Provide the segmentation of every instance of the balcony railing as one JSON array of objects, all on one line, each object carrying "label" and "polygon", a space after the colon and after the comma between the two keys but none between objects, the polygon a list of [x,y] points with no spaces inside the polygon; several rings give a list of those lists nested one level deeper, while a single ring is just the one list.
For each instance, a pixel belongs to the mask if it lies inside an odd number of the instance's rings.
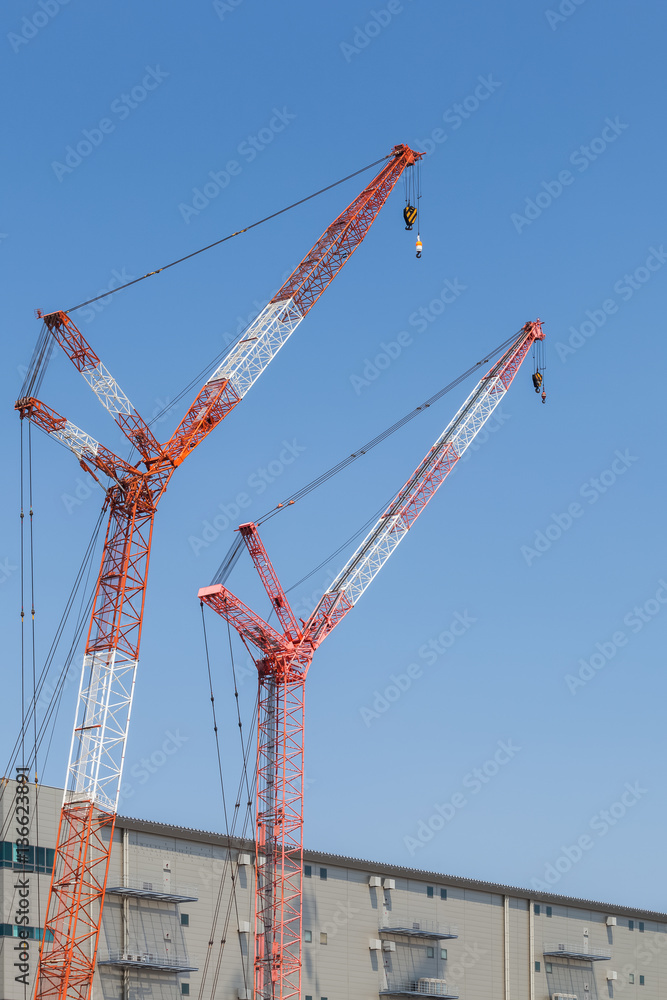
[{"label": "balcony railing", "polygon": [[612,955],[611,949],[592,945],[586,945],[582,942],[578,944],[570,943],[562,943],[545,945],[543,953],[545,957],[562,957],[593,961],[611,960]]},{"label": "balcony railing", "polygon": [[405,936],[426,939],[437,940],[454,939],[458,937],[458,929],[455,927],[441,925],[434,922],[427,922],[423,921],[419,923],[406,924],[401,926],[392,925],[380,927],[378,932],[382,935],[387,934]]},{"label": "balcony railing", "polygon": [[120,952],[110,952],[108,958],[99,961],[97,965],[110,965],[135,969],[142,969],[175,973],[197,971],[197,967],[191,966],[186,959],[167,956],[161,956],[154,953]]},{"label": "balcony railing", "polygon": [[120,884],[107,887],[106,892],[110,894],[132,897],[159,900],[170,902],[186,902],[195,901],[199,898],[192,886],[166,886],[157,880],[153,881],[139,878],[127,878]]},{"label": "balcony railing", "polygon": [[442,1000],[458,1000],[458,995],[448,990],[446,980],[424,977],[417,980],[403,980],[389,981],[386,989],[380,991],[380,995],[393,996],[416,996],[438,998]]}]

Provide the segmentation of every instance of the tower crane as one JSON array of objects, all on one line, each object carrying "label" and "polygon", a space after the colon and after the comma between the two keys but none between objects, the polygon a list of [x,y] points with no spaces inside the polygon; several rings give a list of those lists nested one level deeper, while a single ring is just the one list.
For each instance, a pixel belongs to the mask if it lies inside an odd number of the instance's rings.
[{"label": "tower crane", "polygon": [[487,372],[327,590],[306,622],[296,619],[254,523],[243,524],[238,528],[280,624],[275,629],[219,583],[199,590],[198,598],[232,625],[246,643],[254,645],[259,678],[255,846],[255,947],[254,958],[255,1000],[288,1000],[300,997],[301,986],[304,723],[305,681],[316,649],[351,610],[503,398],[531,346],[545,339],[540,320],[526,323],[512,345]]},{"label": "tower crane", "polygon": [[36,998],[88,1000],[92,985],[138,659],[155,511],[174,471],[246,394],[362,241],[404,169],[415,164],[423,155],[398,144],[376,176],[328,228],[205,383],[167,443],[160,443],[67,313],[58,311],[42,316],[48,332],[53,336],[136,450],[136,464],[119,457],[37,398],[26,394],[14,407],[26,418],[73,451],[84,470],[99,482],[98,473],[108,477],[105,505],[108,510],[108,522],[84,657],[53,871],[35,991]]}]

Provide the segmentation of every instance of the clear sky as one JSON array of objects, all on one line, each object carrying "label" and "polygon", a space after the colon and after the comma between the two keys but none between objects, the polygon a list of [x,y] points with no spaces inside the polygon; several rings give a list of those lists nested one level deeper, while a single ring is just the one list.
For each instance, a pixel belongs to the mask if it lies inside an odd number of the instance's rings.
[{"label": "clear sky", "polygon": [[[533,392],[527,363],[484,441],[453,474],[359,604],[318,653],[308,681],[306,843],[312,848],[664,910],[666,795],[663,737],[667,597],[664,525],[664,315],[667,233],[664,214],[664,5],[656,2],[433,0],[273,4],[250,1],[133,4],[11,0],[3,9],[6,199],[0,227],[5,276],[2,434],[5,477],[0,592],[6,665],[0,719],[5,759],[19,726],[19,421],[12,409],[39,327],[32,310],[66,308],[248,224],[387,154],[400,141],[424,151],[420,261],[402,221],[402,190],[396,189],[368,237],[246,399],[176,474],[159,510],[121,812],[210,830],[223,828],[196,590],[210,582],[240,520],[253,519],[377,433],[538,315],[547,331],[546,407]],[[371,175],[366,174],[233,241],[72,317],[147,419],[163,408],[237,333]],[[467,383],[325,487],[268,524],[263,536],[286,586],[299,580],[356,530],[406,478],[471,388]],[[102,502],[71,454],[33,432],[38,662],[43,660]],[[40,397],[113,449],[123,449],[121,435],[64,356],[55,354]],[[212,614],[208,617],[226,782],[232,799],[239,767],[226,627]],[[43,780],[63,782],[77,683],[67,686]],[[264,612],[255,581],[242,560],[228,586]],[[250,719],[256,684],[237,646],[242,717]],[[332,577],[324,569],[290,594],[302,612]],[[403,332],[404,347],[381,372],[373,362]],[[185,399],[156,428],[167,439],[185,405]],[[250,496],[249,506],[233,517],[237,494]]]}]

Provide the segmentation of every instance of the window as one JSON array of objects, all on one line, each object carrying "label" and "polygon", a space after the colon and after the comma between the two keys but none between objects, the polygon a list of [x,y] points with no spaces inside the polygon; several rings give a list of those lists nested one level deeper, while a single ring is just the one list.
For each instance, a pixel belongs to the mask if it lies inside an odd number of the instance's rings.
[{"label": "window", "polygon": [[630,973],[629,976],[629,984],[634,984],[635,980],[635,978],[634,974]]},{"label": "window", "polygon": [[435,951],[434,947],[427,947],[427,958],[434,958],[435,956]]},{"label": "window", "polygon": [[645,984],[645,977],[644,975],[640,975],[639,978],[639,985],[644,986]]},{"label": "window", "polygon": [[181,995],[186,996],[188,996],[190,992],[190,984],[185,982],[181,983]]},{"label": "window", "polygon": [[[19,926],[10,924],[0,924],[0,937],[19,937]],[[29,926],[24,926],[21,928],[24,933],[24,938],[27,934],[27,939],[35,939],[41,941],[42,937],[43,929]],[[48,930],[46,939],[49,943],[53,941],[53,932]]]},{"label": "window", "polygon": [[447,959],[447,949],[445,948],[441,948],[440,951],[440,956],[441,960],[446,961]]},{"label": "window", "polygon": [[640,933],[644,933],[644,922],[639,920],[638,927]]},{"label": "window", "polygon": [[547,905],[545,909],[546,915],[549,918],[553,917],[552,916],[552,907]]},{"label": "window", "polygon": [[14,842],[2,841],[0,845],[0,868],[10,868],[45,874],[51,874],[55,858],[55,849],[31,846],[20,848]]},{"label": "window", "polygon": [[540,904],[534,904],[534,915],[539,916],[540,914],[541,909]]},{"label": "window", "polygon": [[189,926],[189,914],[185,913],[181,913],[180,918],[180,922],[181,926]]},{"label": "window", "polygon": [[440,892],[440,897],[443,901],[447,899],[447,889],[441,887]]},{"label": "window", "polygon": [[323,945],[327,945],[328,941],[327,940],[327,933],[325,932],[321,932],[320,935],[320,944]]},{"label": "window", "polygon": [[321,880],[327,880],[328,876],[327,869],[325,868],[320,868],[319,871],[319,876]]},{"label": "window", "polygon": [[304,877],[309,878],[312,876],[312,866],[308,865],[304,865]]},{"label": "window", "polygon": [[310,930],[305,930],[304,933],[304,941],[307,943],[312,943],[312,931]]},{"label": "window", "polygon": [[635,930],[634,929],[634,920],[628,920],[628,929],[631,931]]},{"label": "window", "polygon": [[434,896],[434,887],[432,886],[427,886],[427,897],[429,898],[433,898]]},{"label": "window", "polygon": [[545,963],[545,971],[548,975],[552,973],[552,963]]},{"label": "window", "polygon": [[313,1000],[312,996],[305,995],[305,1000]]},{"label": "window", "polygon": [[540,961],[535,961],[535,972],[539,973],[541,970],[541,966]]}]

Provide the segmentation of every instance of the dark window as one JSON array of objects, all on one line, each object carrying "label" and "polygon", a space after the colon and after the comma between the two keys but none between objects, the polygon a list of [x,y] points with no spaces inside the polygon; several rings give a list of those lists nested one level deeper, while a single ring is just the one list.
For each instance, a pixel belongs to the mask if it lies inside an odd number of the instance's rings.
[{"label": "dark window", "polygon": [[640,975],[639,978],[639,985],[643,986],[644,984],[645,986],[645,977],[644,975]]},{"label": "dark window", "polygon": [[313,1000],[312,996],[306,995],[305,998],[305,1000]]},{"label": "dark window", "polygon": [[185,913],[181,913],[180,918],[181,927],[182,926],[189,926],[189,914]]},{"label": "dark window", "polygon": [[552,971],[552,963],[545,963],[545,972],[551,975]]},{"label": "dark window", "polygon": [[312,876],[312,866],[310,865],[304,865],[304,877],[309,878]]},{"label": "dark window", "polygon": [[447,949],[445,948],[441,948],[440,953],[440,958],[445,961],[447,960]]},{"label": "dark window", "polygon": [[190,984],[188,983],[183,982],[182,984],[181,982],[181,995],[188,996],[190,993]]},{"label": "dark window", "polygon": [[534,915],[539,916],[541,908],[540,909],[540,904],[534,904]]},{"label": "dark window", "polygon": [[319,876],[321,880],[327,880],[328,875],[327,873],[327,869],[325,868],[320,868],[319,871]]},{"label": "dark window", "polygon": [[639,921],[638,926],[639,932],[642,933],[644,932],[644,923],[643,921]]},{"label": "dark window", "polygon": [[[19,937],[19,929],[17,925],[7,924],[0,924],[0,937]],[[27,938],[41,940],[43,931],[43,928],[27,927],[23,927],[24,935],[27,934]],[[49,929],[46,940],[50,942],[53,941],[53,933]]]},{"label": "dark window", "polygon": [[427,886],[427,897],[429,898],[433,898],[434,896],[434,887],[432,886]]},{"label": "dark window", "polygon": [[537,972],[539,973],[541,969],[540,962],[541,961],[535,961],[535,972]]},{"label": "dark window", "polygon": [[0,845],[0,868],[10,868],[45,874],[50,874],[53,868],[55,856],[55,850],[46,848],[30,846],[18,848],[14,842],[2,841]]},{"label": "dark window", "polygon": [[628,927],[630,931],[633,931],[634,929],[634,920],[629,920],[628,923]]},{"label": "dark window", "polygon": [[434,958],[435,956],[435,951],[434,947],[427,947],[427,958]]},{"label": "dark window", "polygon": [[545,911],[548,918],[552,917],[552,907],[550,906],[546,906]]},{"label": "dark window", "polygon": [[447,889],[441,887],[440,892],[440,898],[444,900],[448,899],[447,898]]}]

